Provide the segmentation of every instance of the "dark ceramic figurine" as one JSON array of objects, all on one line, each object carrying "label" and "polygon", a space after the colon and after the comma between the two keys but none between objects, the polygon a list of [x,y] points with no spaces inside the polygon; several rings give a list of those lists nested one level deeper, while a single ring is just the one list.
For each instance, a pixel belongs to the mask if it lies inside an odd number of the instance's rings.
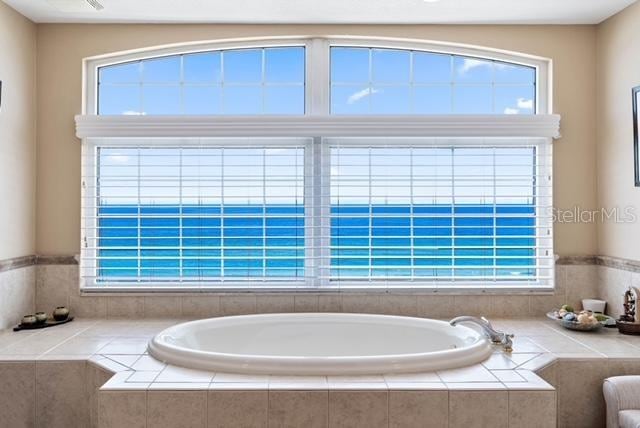
[{"label": "dark ceramic figurine", "polygon": [[640,324],[637,320],[636,315],[636,307],[638,294],[638,290],[630,287],[624,294],[624,301],[623,305],[624,309],[624,313],[617,321],[617,326],[620,333],[631,335],[640,335]]},{"label": "dark ceramic figurine", "polygon": [[624,305],[623,303],[624,310],[624,314],[620,318],[621,321],[630,322],[635,322],[636,308],[636,298],[631,288],[629,288],[624,295]]},{"label": "dark ceramic figurine", "polygon": [[36,316],[32,314],[27,315],[23,316],[21,323],[23,325],[32,325],[36,324]]},{"label": "dark ceramic figurine", "polygon": [[48,317],[46,313],[42,312],[36,312],[35,315],[36,323],[39,324],[43,324],[47,321]]},{"label": "dark ceramic figurine", "polygon": [[61,306],[56,308],[53,312],[53,318],[57,321],[63,321],[67,319],[69,315],[69,309],[63,306]]}]

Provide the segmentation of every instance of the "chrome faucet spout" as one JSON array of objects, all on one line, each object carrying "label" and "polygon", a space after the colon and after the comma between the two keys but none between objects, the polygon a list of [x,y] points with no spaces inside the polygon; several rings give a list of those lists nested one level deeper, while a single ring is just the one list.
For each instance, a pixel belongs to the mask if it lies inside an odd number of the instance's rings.
[{"label": "chrome faucet spout", "polygon": [[502,345],[506,352],[511,352],[513,344],[512,340],[514,336],[513,334],[509,334],[496,330],[489,321],[484,317],[479,318],[472,316],[460,316],[450,320],[450,325],[455,326],[460,323],[471,323],[480,327],[484,333],[493,343]]}]

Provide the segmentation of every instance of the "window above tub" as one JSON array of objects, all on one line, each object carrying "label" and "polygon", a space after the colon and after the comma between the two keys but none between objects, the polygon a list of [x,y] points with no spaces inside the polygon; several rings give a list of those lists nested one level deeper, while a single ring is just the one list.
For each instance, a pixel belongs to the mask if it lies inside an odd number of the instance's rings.
[{"label": "window above tub", "polygon": [[536,99],[536,67],[493,60],[456,55],[404,49],[390,49],[336,46],[331,48],[331,114],[534,114]]},{"label": "window above tub", "polygon": [[559,116],[550,114],[549,59],[482,48],[410,41],[334,37],[326,38],[228,41],[164,47],[85,60],[84,114],[76,118],[77,134],[83,146],[81,285],[87,291],[285,290],[402,289],[541,291],[553,288],[552,165],[551,139],[559,136]]},{"label": "window above tub", "polygon": [[305,61],[303,47],[259,48],[235,49],[172,55],[98,67],[98,113],[104,115],[201,115],[304,114]]},{"label": "window above tub", "polygon": [[544,113],[549,111],[546,76],[548,63],[537,58],[471,48],[412,42],[329,38],[236,42],[165,48],[154,51],[92,59],[87,62],[88,86],[86,109],[88,114],[117,115],[314,115],[320,114],[355,115],[529,114]]}]

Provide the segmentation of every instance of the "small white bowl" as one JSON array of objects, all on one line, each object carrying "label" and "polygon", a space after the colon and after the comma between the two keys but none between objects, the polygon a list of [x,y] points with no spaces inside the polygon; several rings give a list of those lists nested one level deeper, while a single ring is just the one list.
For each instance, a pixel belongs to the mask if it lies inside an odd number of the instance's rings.
[{"label": "small white bowl", "polygon": [[594,299],[583,299],[582,302],[583,309],[586,310],[591,311],[595,313],[604,313],[606,306],[606,301]]}]

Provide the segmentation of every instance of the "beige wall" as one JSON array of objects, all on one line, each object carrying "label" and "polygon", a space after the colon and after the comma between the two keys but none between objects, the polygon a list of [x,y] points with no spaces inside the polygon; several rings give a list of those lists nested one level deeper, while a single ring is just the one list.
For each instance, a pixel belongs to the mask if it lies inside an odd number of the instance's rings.
[{"label": "beige wall", "polygon": [[0,260],[15,257],[33,254],[35,250],[35,210],[36,198],[35,179],[36,171],[35,166],[36,120],[35,115],[36,25],[0,1],[0,78],[2,82],[2,106],[0,110]]},{"label": "beige wall", "polygon": [[[595,73],[595,26],[265,26],[183,25],[38,25],[37,57],[38,61],[38,172],[37,253],[49,255],[78,253],[80,237],[80,144],[74,135],[74,115],[81,112],[81,58],[107,53],[170,43],[256,36],[293,35],[361,35],[399,37],[465,43],[521,52],[550,58],[554,60],[555,112],[562,114],[562,139],[555,144],[555,199],[557,207],[568,209],[576,205],[589,209],[595,207],[595,106],[594,99]],[[556,253],[563,255],[596,254],[596,230],[594,225],[560,224],[555,230]]]},{"label": "beige wall", "polygon": [[640,85],[640,56],[638,49],[640,42],[640,2],[602,23],[597,30],[597,49],[598,55],[597,78],[597,125],[598,131],[597,160],[598,164],[597,193],[599,206],[610,208],[634,207],[638,220],[634,223],[617,223],[608,220],[598,227],[599,253],[608,256],[640,260],[640,188],[634,187],[633,174],[633,148],[631,88]]}]

